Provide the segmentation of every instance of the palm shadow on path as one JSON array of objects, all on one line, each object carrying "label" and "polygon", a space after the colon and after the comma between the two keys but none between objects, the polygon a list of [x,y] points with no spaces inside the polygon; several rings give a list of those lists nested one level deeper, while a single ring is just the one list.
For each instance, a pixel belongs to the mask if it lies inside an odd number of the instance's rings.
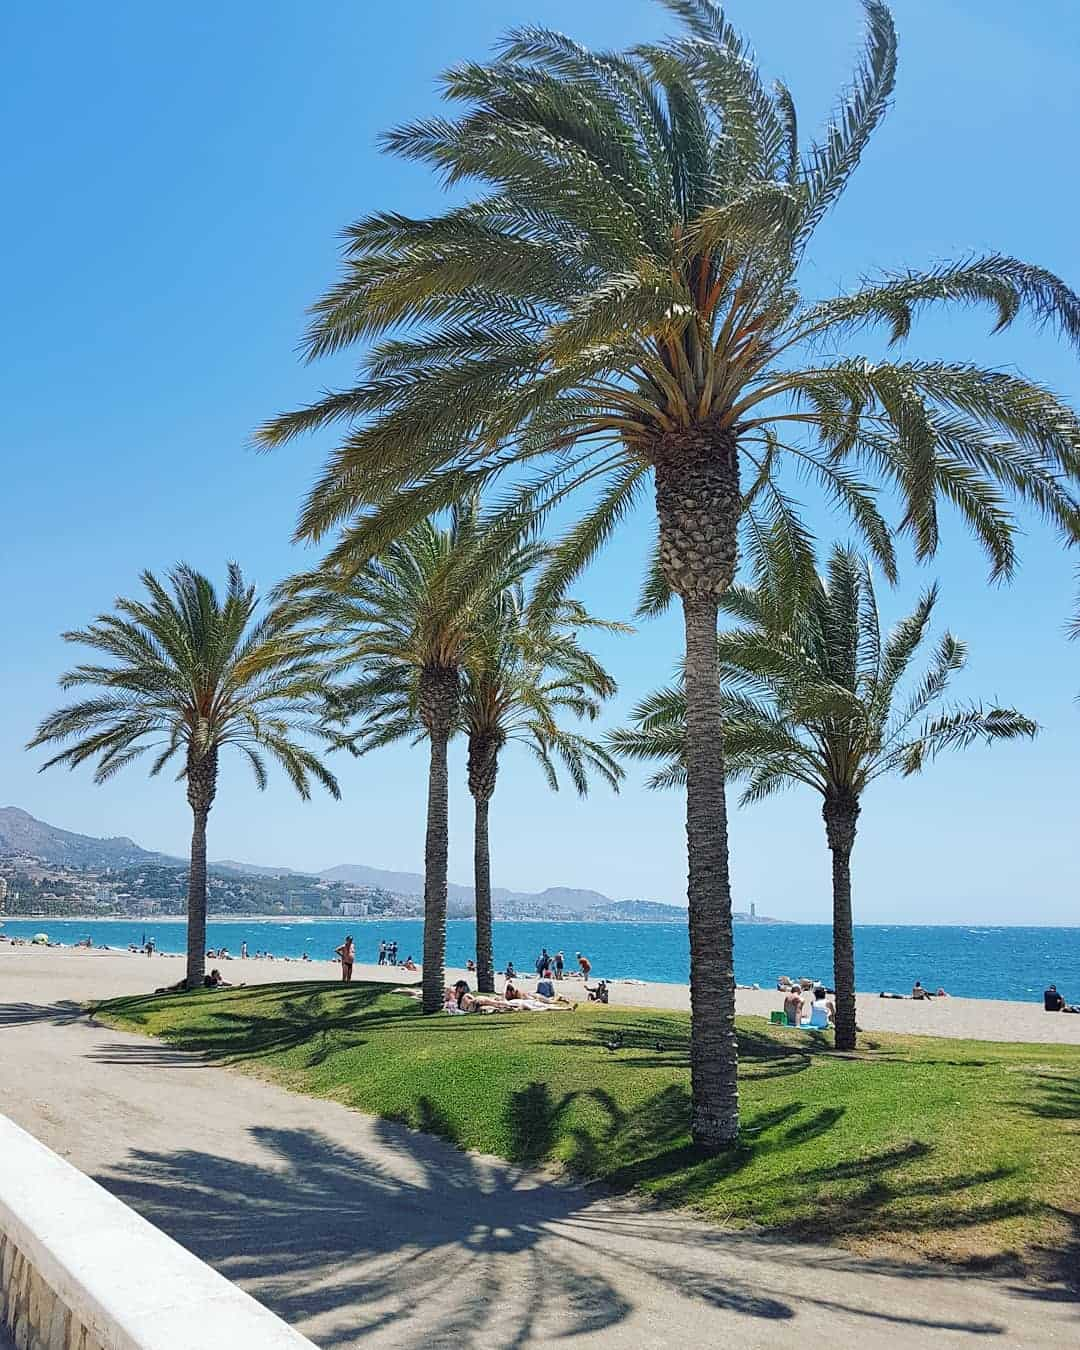
[{"label": "palm shadow on path", "polygon": [[[800,1305],[886,1325],[996,1337],[1006,1329],[996,1322],[965,1321],[899,1311],[898,1289],[871,1305],[808,1291],[793,1299],[777,1266],[774,1244],[651,1213],[576,1184],[559,1182],[457,1150],[442,1139],[389,1121],[373,1122],[377,1150],[350,1147],[318,1132],[260,1126],[248,1131],[257,1153],[237,1159],[192,1149],[166,1153],[139,1150],[97,1179],[150,1220],[326,1347],[358,1346],[380,1331],[396,1346],[504,1347],[511,1350],[545,1341],[602,1333],[628,1320],[656,1281],[698,1307],[754,1321],[791,1322]],[[554,1105],[543,1084],[532,1084],[514,1107],[522,1159],[539,1154]],[[421,1102],[420,1125],[445,1136],[453,1132],[433,1103]],[[908,1281],[925,1272],[900,1262],[878,1262],[876,1272]],[[824,1258],[830,1270],[858,1262],[838,1251]],[[823,1252],[807,1248],[805,1262],[819,1265]]]}]

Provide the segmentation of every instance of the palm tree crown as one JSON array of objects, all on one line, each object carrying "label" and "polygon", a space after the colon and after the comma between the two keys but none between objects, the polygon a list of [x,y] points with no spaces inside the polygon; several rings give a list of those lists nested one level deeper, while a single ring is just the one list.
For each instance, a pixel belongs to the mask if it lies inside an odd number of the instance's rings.
[{"label": "palm tree crown", "polygon": [[[989,553],[995,574],[1008,575],[1016,558],[1008,496],[1026,497],[1073,537],[1080,531],[1080,513],[1062,481],[1080,473],[1080,423],[1050,391],[1021,377],[961,363],[825,358],[824,345],[883,322],[896,342],[908,336],[916,313],[932,303],[989,304],[1001,329],[1023,311],[1080,340],[1080,298],[1046,270],[996,254],[873,280],[851,295],[804,304],[796,277],[812,233],[846,186],[892,94],[897,54],[891,17],[879,0],[866,0],[869,29],[864,57],[823,140],[801,151],[793,100],[782,84],[766,90],[747,46],[709,0],[667,0],[684,22],[684,36],[624,54],[594,53],[553,32],[533,27],[509,34],[495,62],[457,66],[444,77],[445,96],[469,106],[457,120],[429,119],[388,134],[387,149],[433,166],[449,185],[474,179],[490,192],[427,220],[380,212],[348,228],[343,278],[316,306],[306,350],[312,358],[403,326],[411,330],[374,344],[365,358],[365,382],[264,425],[259,436],[269,446],[327,422],[353,422],[301,516],[301,532],[315,538],[373,501],[385,509],[352,525],[350,541],[374,552],[398,529],[514,464],[556,457],[520,490],[522,507],[558,502],[574,485],[600,485],[596,503],[564,541],[551,581],[562,585],[591,556],[655,475],[660,515],[677,511],[688,458],[697,463],[698,523],[711,539],[718,474],[737,479],[785,509],[772,478],[785,457],[817,478],[851,516],[886,572],[894,567],[892,542],[862,473],[889,482],[905,505],[901,523],[924,558],[938,547],[937,501],[958,507]],[[690,585],[698,552],[692,539],[665,545],[668,580],[680,594]]]},{"label": "palm tree crown", "polygon": [[80,664],[60,679],[61,688],[95,687],[103,692],[66,706],[44,718],[28,748],[71,742],[41,767],[65,764],[70,768],[94,761],[94,781],[101,783],[144,754],[153,753],[150,775],[156,775],[177,756],[196,824],[189,880],[189,983],[201,981],[205,947],[205,826],[216,793],[219,753],[228,746],[242,752],[261,790],[268,782],[266,754],[279,763],[302,798],[309,799],[313,780],[338,797],[338,783],[305,740],[327,735],[323,715],[328,690],[324,650],[276,608],[256,620],[256,588],[245,584],[239,566],[230,563],[225,594],[220,597],[209,579],[183,563],[171,571],[165,585],[148,570],[141,575],[148,599],[117,598],[114,612],[101,615],[87,629],[64,633],[65,641],[87,645],[111,660],[111,664]]}]

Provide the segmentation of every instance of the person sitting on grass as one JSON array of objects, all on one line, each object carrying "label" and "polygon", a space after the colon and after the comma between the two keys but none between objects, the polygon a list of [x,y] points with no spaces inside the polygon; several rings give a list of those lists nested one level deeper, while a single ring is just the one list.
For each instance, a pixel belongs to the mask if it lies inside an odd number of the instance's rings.
[{"label": "person sitting on grass", "polygon": [[801,1024],[803,1005],[801,990],[798,985],[789,984],[783,1005],[785,1017],[789,1025],[797,1027]]},{"label": "person sitting on grass", "polygon": [[545,969],[542,974],[542,978],[538,982],[536,988],[536,993],[538,997],[549,999],[554,999],[556,996],[552,977],[552,973],[550,969]]},{"label": "person sitting on grass", "polygon": [[205,975],[203,981],[204,987],[209,988],[232,987],[231,983],[224,980],[219,969],[215,968]]}]

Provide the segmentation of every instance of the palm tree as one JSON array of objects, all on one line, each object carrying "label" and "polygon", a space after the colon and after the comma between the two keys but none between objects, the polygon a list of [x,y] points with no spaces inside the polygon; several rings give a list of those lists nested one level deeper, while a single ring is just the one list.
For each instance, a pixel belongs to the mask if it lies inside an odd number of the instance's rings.
[{"label": "palm tree", "polygon": [[[1036,724],[1011,707],[952,706],[932,717],[926,714],[945,695],[951,677],[966,665],[966,646],[947,631],[940,639],[927,670],[902,699],[901,685],[927,634],[938,594],[931,586],[911,613],[883,640],[869,563],[852,549],[835,546],[824,575],[793,604],[785,557],[767,551],[758,557],[756,585],[729,589],[721,603],[722,611],[738,619],[741,626],[721,633],[718,640],[727,773],[748,779],[741,802],[752,803],[799,783],[820,793],[827,840],[832,857],[834,965],[837,1049],[852,1050],[856,1042],[855,977],[850,865],[864,790],[873,782],[889,774],[914,775],[941,751],[1036,734]],[[686,697],[680,686],[651,695],[634,710],[636,729],[614,732],[612,748],[634,758],[664,761],[665,767],[650,781],[658,787],[685,781]]]},{"label": "palm tree", "polygon": [[477,984],[480,991],[494,991],[494,978],[488,817],[502,749],[511,741],[521,742],[537,759],[552,790],[559,790],[557,765],[560,760],[579,795],[587,795],[589,770],[617,789],[623,771],[601,743],[559,725],[563,713],[591,720],[598,716],[602,700],[615,694],[616,685],[604,669],[577,641],[578,628],[626,629],[591,618],[580,604],[564,602],[546,616],[526,608],[524,588],[519,584],[497,595],[481,615],[462,684],[461,721],[468,743],[468,785],[475,807],[474,868],[477,944]]},{"label": "palm tree", "polygon": [[339,558],[287,582],[281,590],[282,606],[295,620],[313,624],[320,637],[339,646],[336,670],[355,668],[357,677],[335,691],[339,721],[360,714],[360,729],[340,738],[354,753],[364,753],[418,732],[429,740],[429,761],[425,861],[422,1005],[426,1013],[440,1012],[444,1004],[448,842],[448,743],[460,719],[462,678],[474,641],[477,618],[502,591],[520,581],[543,551],[523,536],[494,545],[487,539],[475,499],[469,501],[443,526],[433,519],[422,520],[385,547],[381,556],[354,566]]},{"label": "palm tree", "polygon": [[557,548],[545,582],[549,595],[561,595],[636,504],[653,492],[659,536],[648,600],[653,607],[674,592],[683,606],[688,717],[687,777],[693,1137],[713,1150],[734,1141],[738,1127],[731,904],[715,642],[717,605],[735,576],[738,519],[748,499],[791,524],[791,505],[776,477],[785,464],[814,478],[849,515],[888,576],[895,570],[892,538],[866,477],[888,485],[920,558],[938,548],[938,502],[952,503],[988,553],[995,576],[1008,576],[1016,559],[1011,497],[1028,501],[1073,539],[1080,533],[1080,513],[1067,487],[1080,476],[1080,421],[1056,395],[1019,375],[937,360],[873,360],[832,354],[837,342],[882,322],[898,342],[931,302],[988,303],[1002,329],[1022,311],[1080,340],[1080,299],[1051,272],[996,254],[870,280],[854,293],[806,304],[798,292],[799,269],[815,229],[842,193],[892,95],[896,63],[894,24],[881,0],[866,0],[867,48],[823,138],[803,149],[791,93],[764,85],[750,50],[711,0],[666,0],[683,24],[678,37],[622,53],[592,52],[558,33],[531,26],[509,34],[492,63],[461,63],[444,77],[446,97],[465,106],[459,117],[423,119],[384,138],[390,152],[431,165],[447,185],[481,184],[465,201],[427,219],[380,211],[348,227],[342,278],[316,305],[305,351],[311,360],[369,339],[359,383],[263,425],[258,439],[269,447],[321,426],[344,423],[346,431],[302,510],[298,534],[315,540],[347,521],[341,550],[373,556],[412,523],[511,470],[507,528],[543,518],[573,494],[594,496]]},{"label": "palm tree", "polygon": [[64,640],[89,646],[112,660],[112,665],[81,664],[60,678],[61,689],[90,686],[103,692],[58,710],[42,720],[27,748],[73,742],[41,767],[65,764],[70,768],[95,760],[94,782],[101,783],[149,750],[156,753],[149,772],[155,776],[178,754],[193,821],[188,883],[186,984],[201,986],[205,968],[207,892],[206,829],[217,788],[220,752],[234,746],[248,761],[260,791],[269,781],[264,751],[279,763],[302,798],[308,800],[313,779],[339,798],[338,782],[302,738],[325,735],[321,716],[327,694],[324,652],[275,609],[256,620],[256,587],[245,585],[239,566],[230,562],[225,596],[220,598],[210,580],[184,563],[171,570],[165,586],[148,570],[140,575],[148,600],[117,598],[114,612],[101,615],[84,630],[63,633]]}]

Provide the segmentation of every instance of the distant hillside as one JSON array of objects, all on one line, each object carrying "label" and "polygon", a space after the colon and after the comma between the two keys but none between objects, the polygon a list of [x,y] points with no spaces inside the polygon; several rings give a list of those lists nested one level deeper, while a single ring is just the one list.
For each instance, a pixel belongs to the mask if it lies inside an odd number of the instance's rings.
[{"label": "distant hillside", "polygon": [[96,838],[57,828],[39,820],[17,807],[0,808],[0,854],[27,854],[48,862],[78,868],[117,868],[142,864],[177,864],[177,858],[145,850],[126,837]]},{"label": "distant hillside", "polygon": [[[498,887],[492,887],[492,901],[495,906],[524,906],[565,910],[580,914],[597,909],[609,909],[616,903],[604,894],[591,890],[555,886],[536,893],[520,892]],[[319,873],[323,879],[375,886],[403,895],[423,895],[423,874],[391,871],[355,864],[342,864]],[[474,906],[474,892],[473,887],[450,882],[448,886],[448,899]],[[678,910],[676,906],[662,906]]]},{"label": "distant hillside", "polygon": [[[0,808],[0,855],[25,854],[52,864],[88,869],[117,869],[154,866],[174,868],[186,866],[186,859],[145,850],[126,837],[99,839],[50,826],[17,807]],[[555,886],[533,893],[494,887],[491,895],[496,912],[512,918],[543,918],[547,915],[656,920],[685,913],[685,907],[644,900],[615,900],[594,890]],[[375,888],[397,896],[423,896],[423,874],[388,870],[360,864],[341,864],[316,874],[282,866],[269,866],[226,859],[210,863],[212,873],[271,878],[294,877],[301,881],[316,876],[322,880]],[[474,896],[473,887],[450,882],[447,897],[459,915],[473,910]]]}]

